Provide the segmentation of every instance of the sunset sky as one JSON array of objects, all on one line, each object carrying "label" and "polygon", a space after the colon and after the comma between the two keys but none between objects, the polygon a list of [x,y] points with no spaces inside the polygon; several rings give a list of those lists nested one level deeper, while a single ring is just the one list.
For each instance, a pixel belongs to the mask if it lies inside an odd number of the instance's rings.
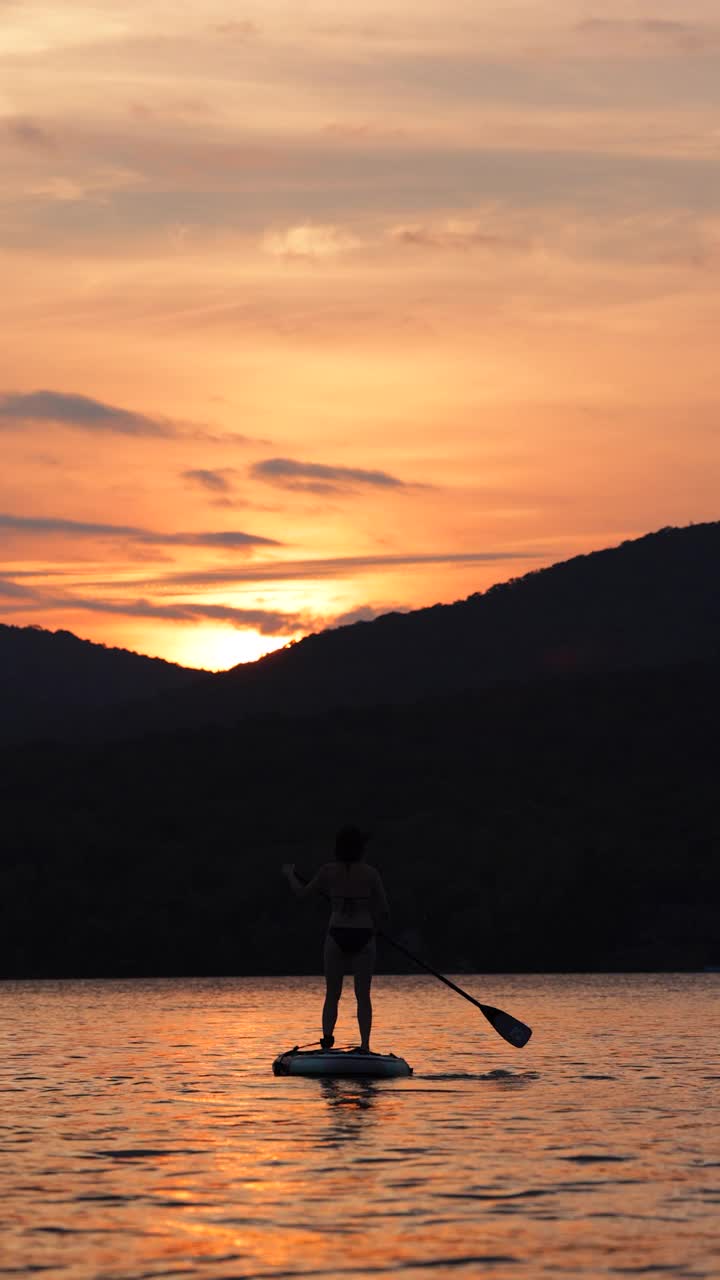
[{"label": "sunset sky", "polygon": [[0,0],[0,622],[48,627],[199,667],[229,667],[326,625],[462,597],[537,567],[659,528],[720,517],[718,336],[720,327],[720,11],[717,0],[543,0],[481,4],[476,0],[344,0],[205,0],[183,5],[135,0]]}]

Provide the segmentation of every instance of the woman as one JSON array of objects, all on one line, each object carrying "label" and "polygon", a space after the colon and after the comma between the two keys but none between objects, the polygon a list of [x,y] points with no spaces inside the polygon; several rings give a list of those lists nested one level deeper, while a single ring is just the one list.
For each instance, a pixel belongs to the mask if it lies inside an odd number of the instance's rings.
[{"label": "woman", "polygon": [[283,871],[296,895],[302,899],[315,892],[330,900],[332,908],[324,948],[324,964],[326,992],[322,1015],[322,1048],[332,1048],[344,975],[348,970],[353,974],[362,1051],[369,1052],[372,1017],[370,991],[376,955],[375,933],[379,925],[386,923],[389,913],[384,887],[379,872],[364,861],[364,852],[369,836],[356,827],[346,826],[336,833],[335,860],[324,865],[306,886],[295,875],[294,864],[283,864]]}]

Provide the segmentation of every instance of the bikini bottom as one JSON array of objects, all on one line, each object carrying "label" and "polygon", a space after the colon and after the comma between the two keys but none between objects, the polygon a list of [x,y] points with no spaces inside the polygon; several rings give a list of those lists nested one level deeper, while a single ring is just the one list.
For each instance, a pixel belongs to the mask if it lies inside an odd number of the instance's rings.
[{"label": "bikini bottom", "polygon": [[328,929],[328,934],[344,954],[356,954],[366,946],[374,936],[374,930],[367,927],[353,927],[333,926]]}]

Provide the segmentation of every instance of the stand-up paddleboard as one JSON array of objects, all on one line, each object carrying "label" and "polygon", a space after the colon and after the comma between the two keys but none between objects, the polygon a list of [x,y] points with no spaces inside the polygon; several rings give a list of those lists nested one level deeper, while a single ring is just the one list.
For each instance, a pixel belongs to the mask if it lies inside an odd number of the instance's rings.
[{"label": "stand-up paddleboard", "polygon": [[383,1078],[412,1076],[412,1069],[405,1060],[391,1053],[387,1054],[368,1053],[357,1050],[321,1049],[302,1050],[296,1047],[279,1055],[272,1064],[273,1074],[278,1075],[356,1077],[370,1077]]}]

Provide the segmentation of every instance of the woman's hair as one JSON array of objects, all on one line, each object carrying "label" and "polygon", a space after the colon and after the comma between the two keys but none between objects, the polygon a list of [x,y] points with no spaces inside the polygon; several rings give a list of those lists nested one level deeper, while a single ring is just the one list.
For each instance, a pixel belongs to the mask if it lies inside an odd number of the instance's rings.
[{"label": "woman's hair", "polygon": [[355,862],[362,859],[367,842],[370,838],[369,834],[352,825],[343,826],[337,833],[335,841],[335,859],[347,863]]}]

